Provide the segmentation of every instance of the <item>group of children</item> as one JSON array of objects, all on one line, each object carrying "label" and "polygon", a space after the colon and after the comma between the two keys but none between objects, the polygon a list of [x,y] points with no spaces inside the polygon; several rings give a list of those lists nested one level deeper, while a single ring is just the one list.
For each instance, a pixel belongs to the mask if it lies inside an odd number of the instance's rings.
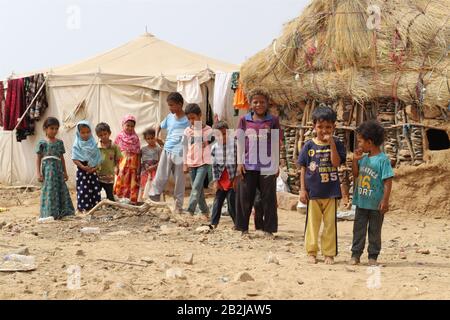
[{"label": "group of children", "polygon": [[[85,121],[78,122],[76,137],[73,147],[72,159],[77,168],[77,207],[79,211],[88,211],[99,202],[101,189],[105,190],[108,200],[127,199],[134,204],[148,196],[153,201],[159,201],[171,175],[174,179],[175,213],[193,215],[198,207],[203,217],[209,220],[210,228],[216,228],[219,223],[223,204],[225,200],[236,230],[247,236],[252,208],[256,211],[255,226],[271,238],[278,230],[276,183],[279,172],[279,150],[282,134],[278,117],[271,115],[269,109],[270,95],[263,90],[255,89],[247,95],[252,110],[240,119],[237,134],[231,134],[227,122],[219,121],[212,128],[202,123],[202,113],[198,104],[188,104],[183,111],[184,100],[180,93],[170,93],[167,99],[170,113],[156,129],[148,129],[143,133],[147,146],[142,148],[135,130],[136,120],[133,116],[126,116],[122,122],[122,130],[113,143],[110,139],[111,131],[107,123],[99,123],[95,129],[99,142],[95,141],[89,123]],[[338,252],[337,233],[337,201],[342,197],[338,169],[346,161],[346,151],[342,142],[333,136],[337,116],[333,109],[321,106],[315,109],[312,115],[316,137],[305,143],[299,156],[298,163],[301,169],[301,184],[300,201],[307,204],[307,216],[305,229],[305,246],[310,263],[318,263],[319,233],[323,220],[323,232],[320,240],[325,263],[332,264]],[[358,146],[353,155],[353,173],[355,180],[353,204],[357,207],[354,225],[351,264],[358,264],[364,249],[367,231],[369,229],[369,264],[375,264],[381,249],[381,230],[384,214],[388,211],[393,172],[388,157],[380,150],[384,140],[384,130],[378,122],[368,120],[356,129]],[[47,139],[39,141],[37,148],[39,180],[43,182],[41,201],[41,217],[52,216],[58,219],[75,213],[66,184],[67,177],[63,142],[56,138],[60,123],[54,118],[48,118],[43,125]],[[211,217],[204,190],[212,179],[215,193]],[[186,173],[190,174],[192,188],[187,207],[183,209]],[[167,131],[165,143],[159,138],[162,129]]]}]

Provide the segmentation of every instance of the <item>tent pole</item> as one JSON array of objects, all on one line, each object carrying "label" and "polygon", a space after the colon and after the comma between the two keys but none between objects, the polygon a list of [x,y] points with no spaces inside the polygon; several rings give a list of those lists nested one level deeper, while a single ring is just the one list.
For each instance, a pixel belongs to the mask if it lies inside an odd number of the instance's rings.
[{"label": "tent pole", "polygon": [[10,140],[10,172],[9,181],[9,185],[12,186],[13,182],[13,136],[14,138],[13,132],[15,131],[11,131],[10,134],[11,139]]}]

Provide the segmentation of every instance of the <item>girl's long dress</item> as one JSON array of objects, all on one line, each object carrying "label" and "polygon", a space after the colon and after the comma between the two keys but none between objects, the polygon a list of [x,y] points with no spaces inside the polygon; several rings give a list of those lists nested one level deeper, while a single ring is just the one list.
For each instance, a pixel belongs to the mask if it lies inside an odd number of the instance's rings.
[{"label": "girl's long dress", "polygon": [[43,156],[42,165],[42,174],[44,179],[41,191],[41,198],[40,217],[44,218],[52,216],[56,219],[66,216],[73,215],[75,210],[66,184],[64,180],[64,172],[61,160],[45,157],[55,157],[60,159],[65,152],[64,143],[60,140],[53,142],[49,142],[45,140],[40,140],[36,148],[36,153],[37,153]]},{"label": "girl's long dress", "polygon": [[123,152],[123,157],[119,165],[119,172],[117,176],[115,185],[114,189],[114,193],[118,198],[122,198],[129,199],[133,203],[137,203],[139,194],[139,171],[138,173],[140,159],[138,154]]}]

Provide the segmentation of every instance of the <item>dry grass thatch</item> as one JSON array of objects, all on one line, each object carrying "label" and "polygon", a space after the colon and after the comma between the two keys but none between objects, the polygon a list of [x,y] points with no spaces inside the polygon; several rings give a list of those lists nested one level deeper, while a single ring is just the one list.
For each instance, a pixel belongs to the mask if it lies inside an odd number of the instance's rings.
[{"label": "dry grass thatch", "polygon": [[[430,106],[436,105],[446,109],[450,99],[450,84],[448,80],[449,59],[448,50],[450,35],[450,0],[314,0],[303,12],[300,17],[287,23],[281,36],[268,47],[247,61],[241,69],[243,83],[247,90],[259,85],[271,91],[277,103],[286,104],[301,101],[308,97],[317,98],[352,98],[359,101],[388,96],[398,97],[406,102],[417,102],[422,82],[426,89],[423,96],[423,105]],[[381,24],[378,30],[368,28],[368,22],[373,18],[369,10],[373,5],[379,6],[381,14]]]}]

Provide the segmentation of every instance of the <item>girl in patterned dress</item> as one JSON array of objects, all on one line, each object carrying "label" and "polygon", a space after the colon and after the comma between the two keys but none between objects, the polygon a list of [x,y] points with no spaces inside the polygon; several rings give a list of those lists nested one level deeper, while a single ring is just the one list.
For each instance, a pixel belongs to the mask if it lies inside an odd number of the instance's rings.
[{"label": "girl in patterned dress", "polygon": [[39,141],[36,147],[38,180],[43,183],[41,191],[41,195],[40,218],[46,218],[51,216],[56,219],[60,219],[66,216],[74,215],[74,207],[66,183],[68,179],[64,157],[65,150],[63,141],[56,138],[60,126],[59,122],[56,118],[50,117],[45,120],[43,127],[47,138]]},{"label": "girl in patterned dress", "polygon": [[101,201],[101,191],[98,177],[96,172],[98,167],[101,163],[101,154],[92,133],[90,125],[88,121],[80,121],[77,125],[77,131],[75,140],[72,151],[72,159],[77,167],[77,176],[76,180],[77,188],[77,210],[83,213],[93,208],[97,203]]},{"label": "girl in patterned dress", "polygon": [[121,201],[131,202],[131,204],[136,204],[138,200],[139,192],[140,152],[140,143],[139,138],[135,132],[136,118],[131,115],[126,115],[122,121],[122,127],[123,129],[116,138],[115,142],[119,147],[123,156],[119,166],[119,172],[116,179],[116,183],[114,189],[114,193],[119,199]]}]

